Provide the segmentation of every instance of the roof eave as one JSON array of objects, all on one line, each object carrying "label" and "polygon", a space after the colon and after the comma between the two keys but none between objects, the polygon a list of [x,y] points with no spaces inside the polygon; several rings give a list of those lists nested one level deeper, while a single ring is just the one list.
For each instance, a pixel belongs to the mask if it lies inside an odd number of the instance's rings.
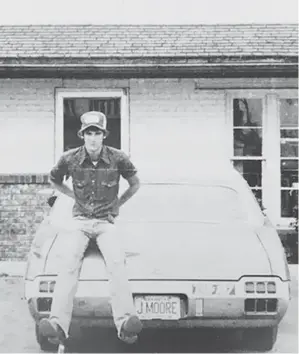
[{"label": "roof eave", "polygon": [[293,60],[289,62],[281,61],[256,61],[248,62],[240,61],[216,63],[201,62],[199,63],[177,63],[173,62],[169,63],[88,63],[41,63],[0,63],[0,77],[20,77],[24,78],[29,77],[92,77],[96,78],[105,77],[123,77],[127,78],[134,77],[228,77],[267,77],[271,76],[278,77],[298,77],[298,65],[297,61]]}]

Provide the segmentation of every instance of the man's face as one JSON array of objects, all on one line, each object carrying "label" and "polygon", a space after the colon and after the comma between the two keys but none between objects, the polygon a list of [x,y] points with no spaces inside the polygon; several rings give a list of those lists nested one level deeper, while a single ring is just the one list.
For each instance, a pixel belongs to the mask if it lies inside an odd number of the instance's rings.
[{"label": "man's face", "polygon": [[85,144],[87,151],[91,152],[95,152],[101,149],[103,143],[104,137],[104,132],[100,130],[95,127],[89,127],[91,128],[87,128],[83,133],[83,136]]}]

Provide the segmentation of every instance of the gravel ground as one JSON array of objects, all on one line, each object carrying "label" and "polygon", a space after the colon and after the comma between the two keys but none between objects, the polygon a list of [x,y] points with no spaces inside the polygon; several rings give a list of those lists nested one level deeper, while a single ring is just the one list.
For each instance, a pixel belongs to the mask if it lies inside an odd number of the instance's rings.
[{"label": "gravel ground", "polygon": [[[40,353],[39,347],[35,340],[34,323],[29,313],[26,302],[23,297],[23,280],[19,277],[0,276],[0,353]],[[154,331],[152,332],[144,333],[143,337],[138,346],[134,347],[120,347],[113,331],[103,335],[104,339],[99,337],[97,333],[91,334],[85,338],[84,342],[72,349],[72,352],[83,352],[87,353],[92,352],[152,352],[242,352],[241,348],[232,348],[230,340],[226,336],[208,338],[205,333],[202,337],[198,337],[196,343],[183,336],[183,332],[171,332],[170,336],[166,335],[162,337],[158,336]],[[292,283],[292,300],[288,310],[287,314],[281,324],[277,341],[275,347],[271,352],[298,353],[298,274],[293,270]]]}]

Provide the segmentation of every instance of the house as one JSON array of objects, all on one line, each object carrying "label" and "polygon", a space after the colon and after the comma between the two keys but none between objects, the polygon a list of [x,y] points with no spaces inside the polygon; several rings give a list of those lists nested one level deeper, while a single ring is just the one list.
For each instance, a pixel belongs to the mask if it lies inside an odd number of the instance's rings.
[{"label": "house", "polygon": [[159,175],[168,174],[173,166],[183,169],[199,167],[203,158],[215,164],[222,160],[230,161],[244,175],[256,196],[267,209],[268,214],[279,230],[287,230],[298,204],[298,24],[248,24],[244,25],[100,25],[0,26],[0,126],[1,130],[0,153],[0,260],[24,260],[29,249],[34,231],[40,222],[47,207],[45,197],[36,192],[48,186],[48,172],[64,150],[82,143],[76,136],[80,114],[90,109],[103,111],[108,116],[108,127],[111,133],[107,143],[122,149],[129,154],[139,170],[142,180],[153,180]]}]

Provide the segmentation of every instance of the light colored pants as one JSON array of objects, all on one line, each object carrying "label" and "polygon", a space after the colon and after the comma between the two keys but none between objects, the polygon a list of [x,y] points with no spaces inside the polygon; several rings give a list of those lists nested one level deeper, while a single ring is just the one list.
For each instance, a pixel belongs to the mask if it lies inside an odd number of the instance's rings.
[{"label": "light colored pants", "polygon": [[79,276],[84,254],[90,239],[95,239],[98,246],[103,255],[109,277],[109,281],[112,311],[115,325],[119,336],[123,322],[131,315],[136,315],[132,294],[130,289],[125,267],[125,256],[118,238],[116,225],[104,220],[94,219],[89,219],[82,217],[75,217],[71,226],[69,224],[60,237],[63,238],[63,249],[61,249],[64,266],[61,268],[56,281],[50,317],[56,320],[68,337],[69,328],[72,316],[73,306],[73,302],[77,289]]}]

